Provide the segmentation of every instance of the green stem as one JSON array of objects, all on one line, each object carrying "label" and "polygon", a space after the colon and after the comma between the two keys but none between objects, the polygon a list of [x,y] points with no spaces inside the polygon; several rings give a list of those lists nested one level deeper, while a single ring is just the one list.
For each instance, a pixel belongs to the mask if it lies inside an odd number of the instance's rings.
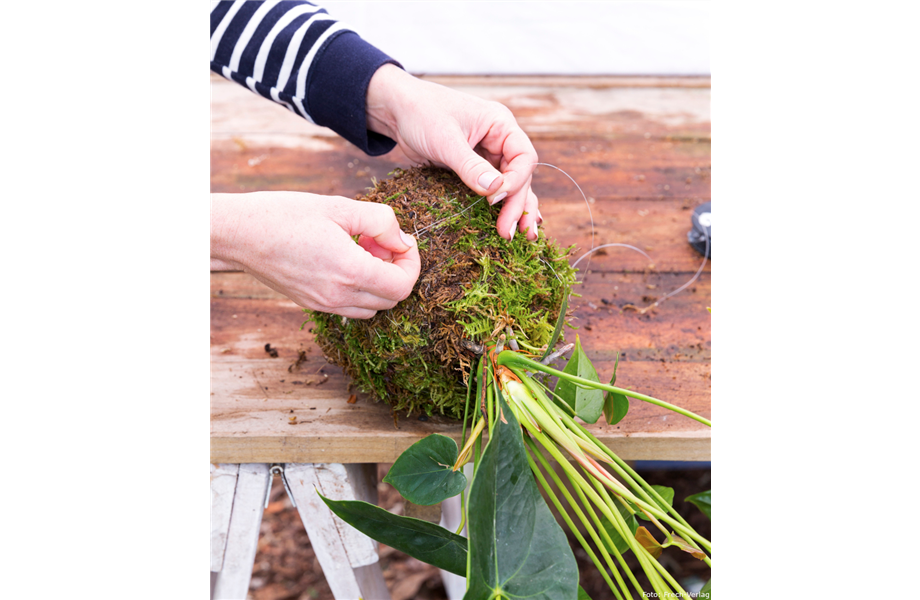
[{"label": "green stem", "polygon": [[[540,450],[530,446],[534,443],[527,436],[523,436],[528,443],[529,451],[525,453],[533,473],[537,478],[545,493],[556,507],[568,526],[605,580],[611,590],[619,600],[623,600],[623,597],[615,586],[606,570],[571,518],[565,510],[560,501],[549,485],[533,458],[532,453],[540,454]],[[596,533],[586,522],[582,521],[592,538],[597,542]],[[608,554],[604,559],[613,567]],[[606,552],[602,545],[597,544],[602,553]],[[544,468],[550,473],[551,468],[544,464]],[[611,569],[617,574],[616,569]]]},{"label": "green stem", "polygon": [[638,558],[643,569],[650,577],[650,581],[655,591],[659,593],[659,597],[664,597],[661,595],[664,590],[651,576],[649,570],[653,571],[648,558],[643,557],[642,551],[644,548],[636,539],[630,530],[623,517],[613,504],[613,502],[601,483],[591,476],[589,472],[582,467],[586,477],[595,488],[599,497],[603,499],[610,511],[615,516],[611,521],[618,533]]},{"label": "green stem", "polygon": [[[575,485],[574,488],[586,511],[592,520],[600,530],[605,540],[611,548],[617,549],[606,530],[601,523],[590,501],[586,496],[585,489],[591,492],[590,488]],[[631,569],[626,565],[625,561],[619,551],[616,551],[616,555],[619,562],[633,585],[642,597],[646,597],[644,591],[633,574]],[[626,527],[624,528],[628,537],[620,536],[629,544],[628,539],[632,536],[632,532]],[[605,505],[599,505],[598,508],[604,514],[604,508],[609,508]],[[608,518],[620,534],[620,532],[613,519]],[[614,509],[612,512],[619,512]]]},{"label": "green stem", "polygon": [[[623,580],[610,555],[607,548],[613,548],[613,552],[625,571],[632,575],[607,532],[600,522],[590,505],[575,482],[570,477],[570,482],[591,515],[594,525],[591,524],[579,505],[573,497],[558,475],[540,451],[535,442],[528,436],[527,440],[533,452],[553,480],[581,521],[597,546],[625,595],[631,598],[628,586]],[[602,542],[595,527],[599,528],[607,544]],[[641,587],[633,580],[640,594],[642,593]]]},{"label": "green stem", "polygon": [[486,382],[487,388],[487,412],[489,439],[493,439],[493,432],[494,420],[493,413],[494,393],[495,389],[493,373],[490,367],[488,370]]},{"label": "green stem", "polygon": [[663,407],[711,427],[711,422],[707,419],[687,410],[671,404],[637,392],[581,378],[544,365],[521,354],[513,351],[504,351],[497,355],[496,364],[511,367],[516,367],[529,370],[536,370],[563,378],[588,389],[599,389],[628,396],[640,400]]},{"label": "green stem", "polygon": [[[604,499],[595,492],[588,483],[558,450],[552,440],[542,433],[531,429],[531,435],[543,446],[564,470],[589,513],[600,528],[600,532],[612,547],[616,547],[599,522],[589,502],[585,498],[585,493],[610,522],[616,525],[617,521],[613,513],[620,517],[623,526],[617,527],[619,535],[630,544],[630,538],[633,543],[638,545],[616,508],[606,504]],[[627,574],[633,582],[640,594],[642,590],[623,560],[621,556],[617,553],[618,558]],[[606,500],[609,501],[609,495],[605,494]]]},{"label": "green stem", "polygon": [[[532,390],[535,398],[545,409],[556,417],[556,423],[561,420],[560,427],[567,434],[575,435],[596,445],[597,449],[615,461],[611,466],[618,475],[627,482],[636,493],[642,496],[642,500],[628,492],[623,495],[623,490],[613,490],[649,513],[673,526],[675,530],[690,542],[696,540],[711,553],[711,543],[696,532],[659,494],[620,459],[585,428],[558,408],[548,399],[540,388],[540,384],[528,378],[528,389]],[[649,493],[653,495],[657,502],[649,497]],[[668,507],[664,511],[661,506]],[[676,520],[669,515],[675,515]],[[705,562],[709,563],[708,557]]]}]

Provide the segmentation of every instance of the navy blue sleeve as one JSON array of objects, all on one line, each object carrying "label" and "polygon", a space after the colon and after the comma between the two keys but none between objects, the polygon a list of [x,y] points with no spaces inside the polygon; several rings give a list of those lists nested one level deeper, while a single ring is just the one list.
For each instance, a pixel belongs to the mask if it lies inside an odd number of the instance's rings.
[{"label": "navy blue sleeve", "polygon": [[381,155],[393,149],[396,141],[367,129],[366,114],[367,87],[374,72],[384,64],[393,64],[401,68],[399,63],[329,16],[325,10],[309,2],[289,1],[245,1],[219,2],[211,10],[211,70],[288,109],[311,122],[331,129],[370,155]]},{"label": "navy blue sleeve", "polygon": [[308,109],[317,124],[328,127],[372,156],[384,154],[393,149],[396,141],[367,129],[366,110],[366,95],[369,82],[376,70],[385,64],[399,64],[352,32],[342,32],[323,47],[321,60],[316,60],[309,79],[307,95]]}]

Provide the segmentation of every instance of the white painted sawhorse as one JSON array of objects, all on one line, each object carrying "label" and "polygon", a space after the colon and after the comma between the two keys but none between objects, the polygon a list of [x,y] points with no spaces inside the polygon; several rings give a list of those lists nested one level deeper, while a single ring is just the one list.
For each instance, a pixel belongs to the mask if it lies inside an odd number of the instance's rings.
[{"label": "white painted sawhorse", "polygon": [[[334,516],[315,491],[331,499],[342,500],[361,500],[377,504],[376,464],[288,464],[283,465],[283,473],[290,496],[300,515],[326,579],[337,600],[389,600],[390,596],[380,568],[375,542]],[[271,487],[272,473],[270,464],[249,463],[236,465],[211,465],[211,572],[215,574],[211,597],[216,600],[245,600],[249,589],[265,501]]]},{"label": "white painted sawhorse", "polygon": [[[316,490],[328,498],[338,500],[361,500],[377,505],[376,464],[286,463],[282,467],[285,486],[300,515],[327,582],[337,600],[391,600],[378,560],[377,543],[345,523],[333,514],[317,495]],[[245,600],[249,588],[264,507],[271,488],[273,468],[269,463],[211,464],[211,546],[212,600]],[[459,496],[442,503],[442,526],[452,530],[460,525]],[[441,571],[450,599],[460,599],[466,591],[464,578]]]}]

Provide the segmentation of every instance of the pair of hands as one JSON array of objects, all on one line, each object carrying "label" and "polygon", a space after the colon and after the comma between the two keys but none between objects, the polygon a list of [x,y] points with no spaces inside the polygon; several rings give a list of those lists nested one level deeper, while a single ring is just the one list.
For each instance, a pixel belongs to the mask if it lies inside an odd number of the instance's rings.
[{"label": "pair of hands", "polygon": [[[260,192],[249,194],[212,194],[211,227],[211,270],[242,269],[305,308],[355,318],[371,318],[377,311],[391,308],[410,294],[419,275],[420,261],[415,239],[401,231],[392,210],[386,205],[298,192]],[[490,203],[504,202],[497,221],[498,232],[507,239],[526,230],[528,239],[536,239],[540,217],[537,199],[531,189],[531,178],[538,159],[532,144],[505,106],[414,78],[393,65],[383,65],[372,78],[367,91],[367,128],[394,139],[410,160],[453,169],[469,188],[487,197]],[[360,235],[357,246],[351,238]]]}]

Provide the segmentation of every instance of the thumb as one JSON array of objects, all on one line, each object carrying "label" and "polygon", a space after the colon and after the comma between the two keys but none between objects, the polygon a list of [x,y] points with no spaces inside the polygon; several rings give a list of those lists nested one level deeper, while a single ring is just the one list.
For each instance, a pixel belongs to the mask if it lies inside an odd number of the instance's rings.
[{"label": "thumb", "polygon": [[[448,148],[443,151],[442,158],[447,167],[454,171],[469,188],[484,196],[489,196],[496,193],[501,188],[504,179],[501,173],[486,160],[466,144],[464,139],[455,143],[447,144]],[[490,203],[494,203],[496,198],[492,198]]]},{"label": "thumb", "polygon": [[393,209],[388,205],[370,202],[353,202],[353,208],[345,222],[341,224],[350,235],[362,235],[372,238],[381,247],[398,254],[405,253],[416,245],[415,239],[401,231]]}]

